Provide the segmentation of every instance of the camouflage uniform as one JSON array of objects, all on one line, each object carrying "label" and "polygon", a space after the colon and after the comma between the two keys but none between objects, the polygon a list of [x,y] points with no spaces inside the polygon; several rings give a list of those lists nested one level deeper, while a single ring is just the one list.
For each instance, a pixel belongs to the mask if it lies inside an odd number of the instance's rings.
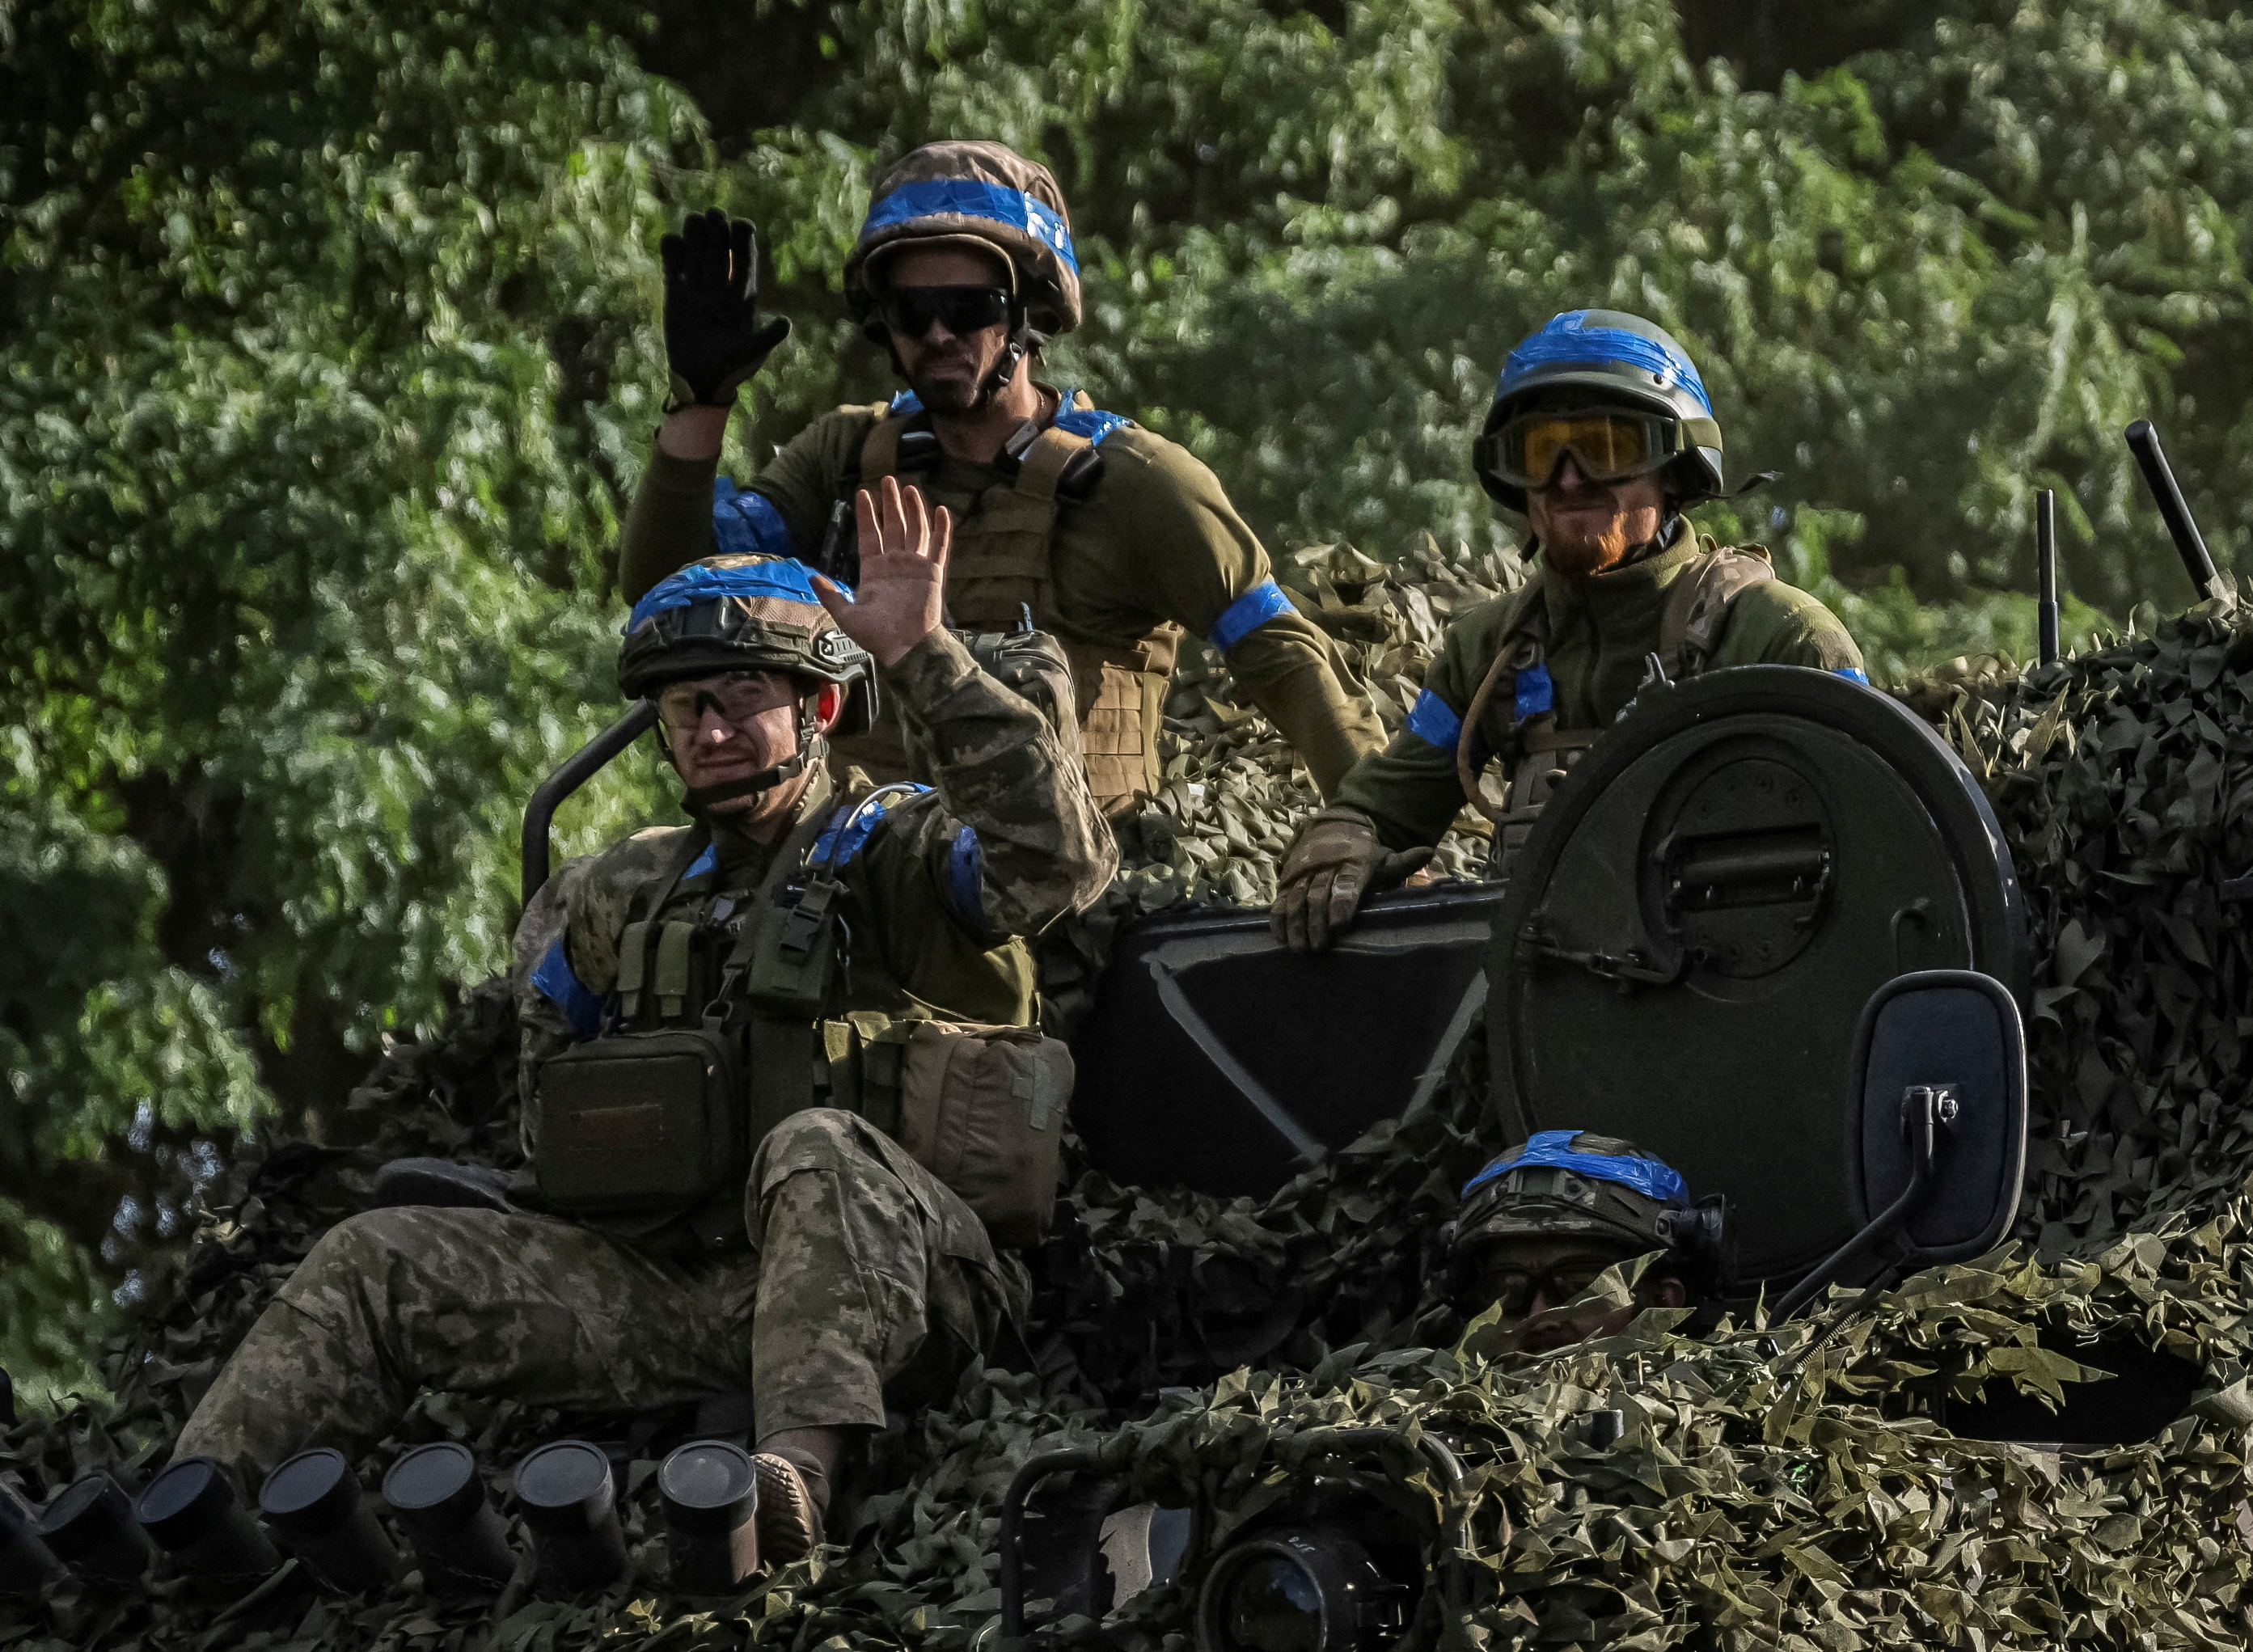
[{"label": "camouflage uniform", "polygon": [[[759,1142],[744,1193],[745,1232],[714,1244],[676,1222],[594,1224],[520,1210],[383,1209],[350,1218],[324,1237],[250,1332],[187,1425],[178,1452],[215,1455],[251,1474],[317,1441],[355,1451],[374,1444],[419,1387],[492,1393],[573,1411],[633,1410],[749,1386],[763,1438],[786,1428],[882,1424],[886,1395],[907,1405],[940,1394],[1024,1305],[1028,1279],[1015,1256],[999,1256],[968,1207],[873,1124],[846,1112],[816,1107],[792,1114]],[[861,840],[837,847],[861,954],[844,1009],[925,1010],[952,1020],[1023,1023],[1033,1012],[1030,965],[1017,938],[1094,898],[1115,865],[1110,838],[1083,781],[1036,711],[978,670],[959,642],[942,631],[884,675],[931,766],[938,788],[881,812]],[[563,871],[530,906],[516,937],[527,1093],[540,1061],[582,1035],[617,976],[617,943],[636,893],[683,847],[685,828],[645,833]],[[726,834],[679,881],[659,916],[707,910],[757,884],[775,851]]]}]

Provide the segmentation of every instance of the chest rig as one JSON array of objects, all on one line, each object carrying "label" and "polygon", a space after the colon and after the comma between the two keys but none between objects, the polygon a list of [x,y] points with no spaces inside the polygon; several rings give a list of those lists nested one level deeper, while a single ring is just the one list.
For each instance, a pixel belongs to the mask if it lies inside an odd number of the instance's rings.
[{"label": "chest rig", "polygon": [[[984,632],[1015,631],[1029,614],[1034,628],[1057,637],[1070,663],[1090,787],[1106,815],[1132,811],[1137,795],[1154,790],[1156,735],[1182,634],[1179,626],[1166,622],[1132,643],[1100,638],[1074,630],[1057,610],[1052,568],[1055,537],[1062,514],[1089,498],[1104,461],[1097,445],[1110,425],[1084,393],[1063,391],[1058,418],[1000,459],[1004,477],[968,500],[944,499],[957,512],[945,588],[950,624],[959,630]],[[928,414],[914,406],[888,415],[868,432],[847,494],[889,474],[910,478],[937,466],[941,456]]]},{"label": "chest rig", "polygon": [[543,1201],[567,1215],[611,1217],[648,1231],[686,1216],[706,1244],[726,1244],[742,1235],[742,1186],[751,1147],[784,1117],[812,1106],[842,1106],[889,1130],[897,1126],[898,1044],[860,1038],[856,1021],[888,1023],[889,1016],[857,1014],[851,1005],[907,1004],[880,958],[854,955],[848,917],[853,898],[838,873],[854,848],[854,827],[906,786],[882,789],[834,821],[827,777],[817,772],[806,810],[750,893],[714,891],[688,913],[664,917],[680,884],[713,849],[708,826],[686,833],[665,872],[636,903],[618,939],[618,971],[603,1035],[575,1045],[543,1063],[536,1084],[540,1119],[534,1168]]},{"label": "chest rig", "polygon": [[[1490,877],[1505,877],[1542,809],[1572,762],[1601,734],[1601,728],[1564,727],[1557,715],[1555,687],[1548,670],[1549,616],[1538,574],[1521,590],[1496,652],[1463,718],[1455,751],[1457,772],[1467,798],[1493,823],[1487,870]],[[1671,680],[1694,677],[1706,669],[1733,601],[1745,591],[1775,577],[1765,547],[1710,548],[1693,558],[1667,592],[1653,664]],[[1502,764],[1507,783],[1500,805],[1490,800],[1480,780],[1489,762]],[[1510,707],[1506,719],[1491,715],[1498,704]]]}]

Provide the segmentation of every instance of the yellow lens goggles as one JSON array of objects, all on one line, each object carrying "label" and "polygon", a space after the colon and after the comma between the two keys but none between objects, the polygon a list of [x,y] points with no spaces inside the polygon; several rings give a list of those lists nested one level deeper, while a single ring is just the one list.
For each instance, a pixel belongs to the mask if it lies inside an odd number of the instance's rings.
[{"label": "yellow lens goggles", "polygon": [[1657,469],[1683,451],[1681,426],[1671,418],[1611,408],[1568,413],[1530,412],[1508,421],[1488,444],[1487,464],[1493,476],[1513,486],[1530,489],[1545,486],[1567,452],[1584,474],[1599,483],[1617,480]]}]

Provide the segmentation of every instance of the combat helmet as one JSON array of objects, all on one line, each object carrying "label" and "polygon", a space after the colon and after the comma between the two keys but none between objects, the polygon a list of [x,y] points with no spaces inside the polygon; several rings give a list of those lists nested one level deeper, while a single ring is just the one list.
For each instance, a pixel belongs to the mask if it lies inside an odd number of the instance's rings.
[{"label": "combat helmet", "polygon": [[1685,1179],[1661,1160],[1623,1139],[1560,1130],[1541,1132],[1492,1161],[1466,1184],[1456,1232],[1456,1248],[1468,1253],[1503,1240],[1587,1238],[1642,1251],[1675,1248],[1687,1227],[1691,1204]]},{"label": "combat helmet", "polygon": [[963,245],[1001,255],[1008,270],[1011,287],[1011,345],[1001,377],[1006,380],[1025,352],[1078,324],[1082,313],[1079,276],[1066,206],[1050,170],[995,142],[958,140],[925,144],[901,158],[875,180],[870,210],[844,268],[845,294],[853,314],[873,341],[889,342],[882,321],[874,314],[886,259],[903,246]]},{"label": "combat helmet", "polygon": [[1525,511],[1525,488],[1497,473],[1503,428],[1534,398],[1589,407],[1623,407],[1647,412],[1664,422],[1671,453],[1663,470],[1681,505],[1718,497],[1724,487],[1721,433],[1697,369],[1678,340],[1658,325],[1627,312],[1583,309],[1554,316],[1509,352],[1481,433],[1474,443],[1474,466],[1488,495],[1514,512]]},{"label": "combat helmet", "polygon": [[[626,624],[617,669],[620,691],[630,699],[652,697],[668,683],[734,671],[773,671],[842,687],[847,692],[844,727],[864,729],[874,715],[875,687],[868,655],[841,629],[814,592],[810,570],[796,560],[762,553],[729,553],[707,557],[676,572],[652,589],[634,605]],[[767,789],[799,773],[825,749],[814,698],[801,701],[797,754],[751,779],[689,794],[691,810]]]}]

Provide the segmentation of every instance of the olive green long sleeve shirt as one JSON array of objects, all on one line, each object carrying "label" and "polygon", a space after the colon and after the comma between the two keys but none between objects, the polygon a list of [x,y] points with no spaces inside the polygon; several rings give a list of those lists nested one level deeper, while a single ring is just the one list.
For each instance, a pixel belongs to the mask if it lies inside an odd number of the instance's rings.
[{"label": "olive green long sleeve shirt", "polygon": [[[1238,683],[1292,744],[1326,796],[1361,755],[1382,745],[1382,728],[1329,638],[1292,606],[1273,582],[1266,554],[1209,469],[1176,444],[1129,423],[1105,434],[1101,475],[1085,500],[1065,507],[1058,518],[1050,570],[1058,617],[1086,638],[1130,644],[1169,621],[1219,645]],[[886,410],[880,405],[845,408],[819,417],[769,462],[750,485],[764,548],[808,560],[815,556],[868,433]],[[622,593],[629,603],[677,568],[712,553],[715,461],[681,460],[654,448],[629,513],[619,562]],[[932,498],[961,516],[1006,475],[998,468],[945,458],[915,479]]]},{"label": "olive green long sleeve shirt", "polygon": [[[1544,658],[1552,686],[1556,726],[1561,730],[1601,730],[1628,705],[1647,673],[1647,656],[1658,650],[1668,593],[1713,541],[1687,532],[1664,550],[1610,572],[1577,579],[1557,576],[1541,566],[1529,587],[1465,612],[1448,628],[1406,724],[1384,750],[1363,758],[1339,785],[1332,802],[1370,815],[1384,844],[1395,850],[1435,844],[1467,802],[1455,763],[1458,736],[1481,683],[1529,603],[1545,606],[1547,637]],[[1737,594],[1705,668],[1768,663],[1810,666],[1864,680],[1860,652],[1844,626],[1815,596],[1771,579]],[[1510,702],[1487,706],[1480,729],[1488,750],[1508,763],[1517,756]]]}]

